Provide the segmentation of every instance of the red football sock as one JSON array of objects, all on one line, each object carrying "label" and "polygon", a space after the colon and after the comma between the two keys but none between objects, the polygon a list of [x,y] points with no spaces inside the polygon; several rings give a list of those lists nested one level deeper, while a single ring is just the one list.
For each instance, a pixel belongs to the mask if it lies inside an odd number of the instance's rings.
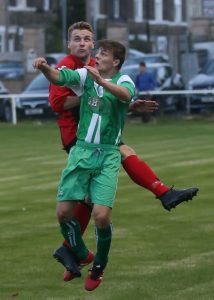
[{"label": "red football sock", "polygon": [[74,218],[79,222],[82,235],[85,231],[89,223],[91,217],[92,207],[89,205],[83,202],[78,202],[74,210]]},{"label": "red football sock", "polygon": [[163,184],[149,166],[143,161],[138,158],[137,155],[129,155],[122,163],[123,167],[131,179],[137,184],[149,190],[153,193],[158,197],[159,197],[170,189],[171,188]]},{"label": "red football sock", "polygon": [[[89,223],[91,216],[92,208],[91,206],[86,204],[82,202],[78,202],[74,210],[74,218],[79,222],[82,235],[85,231]],[[64,239],[63,245],[68,246],[66,247],[71,248],[70,244],[65,240]]]}]

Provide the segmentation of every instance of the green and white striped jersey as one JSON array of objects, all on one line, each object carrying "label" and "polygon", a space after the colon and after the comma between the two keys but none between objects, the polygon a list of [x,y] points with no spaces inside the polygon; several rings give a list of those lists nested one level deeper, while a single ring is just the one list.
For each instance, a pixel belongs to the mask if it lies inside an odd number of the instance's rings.
[{"label": "green and white striped jersey", "polygon": [[[80,118],[77,135],[78,140],[88,143],[99,144],[118,145],[120,140],[129,103],[121,101],[94,81],[88,73],[86,69],[82,68],[77,70],[63,69],[60,70],[60,77],[58,85],[70,87],[78,96],[81,96],[80,114]],[[127,88],[130,94],[130,102],[135,93],[135,86],[130,77],[126,75],[122,75],[118,72],[109,80],[113,83]]]}]

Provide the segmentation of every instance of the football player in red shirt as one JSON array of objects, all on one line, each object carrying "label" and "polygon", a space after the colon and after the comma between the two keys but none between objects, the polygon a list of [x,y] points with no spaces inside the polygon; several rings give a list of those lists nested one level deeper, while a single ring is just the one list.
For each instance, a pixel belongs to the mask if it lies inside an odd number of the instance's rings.
[{"label": "football player in red shirt", "polygon": [[[134,150],[125,144],[121,144],[120,148],[122,159],[122,163],[123,167],[131,179],[137,184],[151,191],[161,202],[164,208],[168,210],[175,207],[182,202],[190,200],[197,194],[199,188],[179,189],[175,189],[167,186],[161,182],[157,176],[146,163],[138,157]],[[51,84],[49,91],[49,101],[52,108],[58,115],[58,125],[60,129],[61,137],[63,146],[67,153],[76,142],[76,134],[78,123],[79,99],[78,94],[78,90],[74,91],[66,87],[62,87]],[[91,52],[94,47],[93,34],[92,26],[85,22],[78,22],[69,27],[68,32],[68,48],[71,54],[68,55],[59,62],[56,68],[65,68],[75,69],[84,67],[86,65],[95,66],[95,61],[91,56]],[[78,265],[85,265],[89,263],[93,260],[93,254],[89,251],[89,255],[84,262],[74,262],[71,247],[67,241],[64,241],[62,246],[55,251],[54,257],[64,265],[66,269],[64,276],[65,281],[70,280],[76,276],[80,276],[78,269]],[[82,234],[83,234],[89,222],[91,215],[91,206],[87,203],[78,203],[75,212],[75,218],[79,221]],[[151,101],[139,100],[131,106],[138,107],[144,107],[148,110],[155,108],[155,102]]]}]

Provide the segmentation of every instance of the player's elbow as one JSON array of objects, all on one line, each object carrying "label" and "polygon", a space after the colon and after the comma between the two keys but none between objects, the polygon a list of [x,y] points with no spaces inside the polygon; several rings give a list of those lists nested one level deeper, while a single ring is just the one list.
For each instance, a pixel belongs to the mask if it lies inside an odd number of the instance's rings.
[{"label": "player's elbow", "polygon": [[126,97],[121,99],[123,102],[127,102],[127,103],[131,101],[131,98],[130,97]]},{"label": "player's elbow", "polygon": [[123,97],[121,97],[121,100],[125,102],[131,102],[129,101],[133,98],[132,97],[128,91],[124,93]]},{"label": "player's elbow", "polygon": [[63,110],[63,103],[61,103],[57,101],[53,101],[49,100],[49,103],[53,112],[57,113],[61,113]]}]

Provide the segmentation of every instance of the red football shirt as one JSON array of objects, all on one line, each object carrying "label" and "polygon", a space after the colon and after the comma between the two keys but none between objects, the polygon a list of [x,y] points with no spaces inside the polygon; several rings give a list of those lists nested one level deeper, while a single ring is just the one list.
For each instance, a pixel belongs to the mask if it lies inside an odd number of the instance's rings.
[{"label": "red football shirt", "polygon": [[[60,129],[62,143],[64,147],[72,143],[76,138],[76,134],[79,118],[79,107],[72,109],[67,110],[63,110],[63,106],[67,96],[75,96],[75,93],[70,89],[66,87],[62,87],[50,84],[49,91],[49,102],[51,107],[54,111],[58,113],[58,118],[57,122]],[[79,59],[73,55],[68,55],[61,60],[55,68],[64,67],[71,69],[83,68],[85,64]],[[89,63],[90,67],[95,65],[95,59],[91,58]]]}]

